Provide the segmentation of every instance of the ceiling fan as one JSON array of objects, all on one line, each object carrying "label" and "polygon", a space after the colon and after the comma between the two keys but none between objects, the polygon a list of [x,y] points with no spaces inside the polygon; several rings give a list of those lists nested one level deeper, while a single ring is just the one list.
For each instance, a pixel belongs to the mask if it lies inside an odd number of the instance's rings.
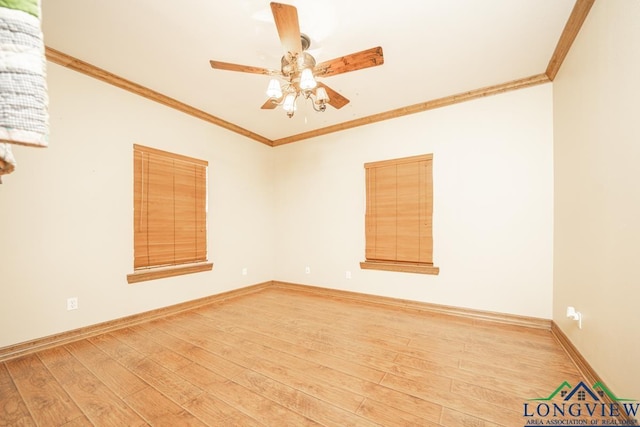
[{"label": "ceiling fan", "polygon": [[311,43],[308,36],[300,32],[297,10],[295,6],[273,2],[270,5],[280,40],[285,53],[281,60],[281,67],[280,71],[257,67],[241,65],[212,60],[210,62],[211,67],[216,69],[268,75],[273,77],[267,90],[268,100],[262,105],[261,109],[273,109],[281,105],[289,117],[293,117],[296,107],[296,100],[300,97],[311,100],[315,111],[325,111],[327,103],[338,110],[350,102],[349,100],[316,79],[380,65],[384,63],[382,48],[376,47],[327,61],[317,64],[315,59],[307,50]]}]

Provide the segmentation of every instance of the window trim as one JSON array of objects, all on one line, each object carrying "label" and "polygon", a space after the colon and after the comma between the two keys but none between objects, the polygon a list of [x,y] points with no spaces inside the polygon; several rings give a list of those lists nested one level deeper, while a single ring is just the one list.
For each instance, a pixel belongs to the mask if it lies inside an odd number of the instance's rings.
[{"label": "window trim", "polygon": [[206,271],[209,271],[213,269],[213,262],[204,262],[206,263],[186,264],[176,266],[151,268],[144,270],[139,270],[127,275],[127,282],[131,284],[163,278],[189,274]]},{"label": "window trim", "polygon": [[[184,263],[164,265],[134,267],[134,272],[127,275],[127,282],[130,284],[163,278],[189,274],[212,270],[214,264],[208,260],[208,255],[207,244],[208,246],[207,232],[205,231],[204,259]],[[180,161],[200,165],[205,167],[205,173],[208,166],[208,161],[137,144],[133,144],[134,160],[136,151],[144,152],[157,155],[164,156]],[[206,231],[208,211],[207,202],[208,180],[205,174],[205,190],[204,221]],[[134,246],[134,259],[135,257],[135,230],[133,234]],[[135,168],[134,164],[134,199],[135,197]]]},{"label": "window trim", "polygon": [[395,262],[389,262],[371,261],[367,260],[367,261],[360,262],[361,269],[380,270],[384,271],[403,272],[424,274],[437,275],[439,274],[439,267],[433,266],[433,265],[409,263]]},{"label": "window trim", "polygon": [[[360,262],[360,268],[364,269],[414,273],[435,275],[439,275],[439,267],[434,266],[432,262],[415,262],[396,260],[389,260],[367,259],[365,253],[365,261]],[[415,156],[378,161],[367,163],[364,166],[366,170],[395,165],[418,162],[427,160],[433,162],[433,154],[424,154]],[[369,192],[368,182],[366,182],[366,199],[365,203],[368,210],[369,207]],[[429,201],[430,215],[432,219],[433,200],[433,196]],[[367,230],[365,226],[365,243],[367,240]],[[431,248],[431,261],[433,261],[433,248]],[[431,225],[430,234],[433,235],[433,225]],[[433,194],[433,190],[431,186],[428,191]],[[432,174],[432,162],[430,174]],[[431,237],[431,245],[433,241]]]}]

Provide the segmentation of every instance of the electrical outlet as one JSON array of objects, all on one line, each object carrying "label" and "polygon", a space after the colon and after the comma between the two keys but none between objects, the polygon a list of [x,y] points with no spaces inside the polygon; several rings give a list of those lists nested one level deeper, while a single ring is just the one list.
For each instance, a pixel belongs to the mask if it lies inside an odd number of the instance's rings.
[{"label": "electrical outlet", "polygon": [[571,306],[568,306],[567,309],[566,315],[569,319],[577,321],[579,329],[582,329],[582,313],[578,311],[576,311],[575,307]]},{"label": "electrical outlet", "polygon": [[352,278],[351,271],[346,271],[345,273],[345,277],[346,279],[350,279]]},{"label": "electrical outlet", "polygon": [[246,276],[248,274],[248,270],[245,266],[243,269],[242,267],[242,273],[240,273],[244,276]]},{"label": "electrical outlet", "polygon": [[78,299],[77,297],[67,298],[67,310],[69,311],[78,309]]}]

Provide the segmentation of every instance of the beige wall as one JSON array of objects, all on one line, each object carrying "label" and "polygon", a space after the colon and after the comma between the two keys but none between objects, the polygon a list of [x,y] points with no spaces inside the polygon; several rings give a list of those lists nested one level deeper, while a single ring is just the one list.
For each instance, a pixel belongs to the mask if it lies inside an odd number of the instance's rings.
[{"label": "beige wall", "polygon": [[[551,316],[552,300],[553,191],[552,87],[548,84],[379,123],[276,148],[275,171],[276,238],[276,279],[406,299],[547,318]],[[358,263],[364,259],[364,163],[433,152],[434,159],[434,261],[441,270],[440,276],[361,270]],[[346,271],[351,271],[352,279],[345,279]],[[308,265],[312,273],[304,273]]]},{"label": "beige wall", "polygon": [[[554,84],[555,165],[554,319],[613,391],[620,397],[640,399],[640,312],[638,308],[640,297],[640,270],[637,265],[640,248],[640,110],[637,103],[640,96],[640,2],[634,0],[596,1]],[[583,329],[579,330],[576,323],[565,319],[567,305],[572,305],[584,314]]]},{"label": "beige wall", "polygon": [[[621,397],[640,398],[639,279],[636,256],[640,239],[640,125],[638,105],[640,89],[640,3],[636,0],[597,1],[553,85],[546,85],[414,115],[273,149],[50,63],[51,145],[49,149],[15,148],[20,167],[0,188],[0,347],[272,279],[296,282],[407,299],[547,318],[551,315],[612,389]],[[138,143],[206,159],[210,162],[209,217],[209,254],[216,267],[210,272],[128,286],[124,276],[132,271],[132,143]],[[434,152],[434,258],[442,273],[438,276],[359,270],[364,251],[364,162],[421,154]],[[564,317],[566,305],[573,305],[585,315],[582,331]],[[78,296],[80,310],[66,312],[66,298]]]},{"label": "beige wall", "polygon": [[[15,147],[19,163],[17,172],[5,178],[0,190],[0,347],[261,282],[273,279],[273,219],[272,160],[274,152],[268,147],[98,81],[49,63],[48,76],[50,95],[51,131],[50,147],[46,149]],[[209,259],[215,263],[214,271],[129,285],[125,276],[133,270],[132,211],[132,146],[134,142],[209,160],[209,206],[208,227]],[[66,298],[79,297],[79,310],[66,311]],[[248,275],[241,276],[242,267],[248,267]]]},{"label": "beige wall", "polygon": [[[0,299],[0,347],[273,279],[324,286],[380,295],[549,318],[551,314],[552,174],[551,85],[546,85],[441,109],[273,149],[61,67],[49,63],[51,146],[44,150],[16,147],[20,167],[0,188],[0,248],[2,295]],[[216,267],[211,272],[128,285],[124,277],[132,271],[132,143],[138,143],[205,159],[210,162],[209,215],[209,254]],[[434,152],[435,204],[435,261],[442,268],[439,276],[359,270],[359,263],[363,258],[364,162]],[[79,297],[79,311],[66,311],[66,298]],[[242,267],[248,268],[249,275],[241,276]],[[353,279],[344,279],[348,269]]]}]

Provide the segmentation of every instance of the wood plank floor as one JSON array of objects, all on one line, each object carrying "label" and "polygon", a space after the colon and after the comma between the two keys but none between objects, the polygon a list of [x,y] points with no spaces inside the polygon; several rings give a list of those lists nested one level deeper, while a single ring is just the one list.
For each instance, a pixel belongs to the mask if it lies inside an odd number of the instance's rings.
[{"label": "wood plank floor", "polygon": [[523,401],[547,395],[565,380],[575,384],[582,379],[573,364],[548,331],[449,316],[382,307],[294,290],[271,288],[248,295],[44,351],[0,364],[0,426],[192,426],[375,426],[524,426]]}]

